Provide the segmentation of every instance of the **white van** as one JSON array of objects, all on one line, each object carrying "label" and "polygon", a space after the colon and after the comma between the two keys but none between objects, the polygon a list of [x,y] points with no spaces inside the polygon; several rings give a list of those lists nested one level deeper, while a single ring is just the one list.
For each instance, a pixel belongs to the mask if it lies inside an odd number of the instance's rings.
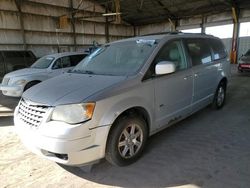
[{"label": "white van", "polygon": [[88,53],[70,52],[60,53],[45,56],[37,60],[31,67],[11,72],[5,75],[0,86],[0,90],[2,90],[3,95],[16,97],[20,97],[24,91],[37,84],[43,81],[53,77],[57,76],[70,70],[80,62],[84,58],[88,55]]}]

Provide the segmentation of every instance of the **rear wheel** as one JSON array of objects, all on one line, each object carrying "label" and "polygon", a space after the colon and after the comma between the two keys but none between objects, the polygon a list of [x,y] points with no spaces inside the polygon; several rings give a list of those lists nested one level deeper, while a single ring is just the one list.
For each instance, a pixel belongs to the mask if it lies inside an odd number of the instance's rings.
[{"label": "rear wheel", "polygon": [[107,143],[106,154],[106,159],[111,163],[117,166],[123,166],[128,165],[136,161],[141,155],[147,139],[148,134],[147,129],[146,123],[144,119],[140,117],[129,117],[123,116],[112,126],[114,126],[110,133]]},{"label": "rear wheel", "polygon": [[213,106],[217,109],[221,109],[224,105],[226,98],[226,84],[225,82],[221,82],[218,87],[216,91],[215,98],[214,96]]}]

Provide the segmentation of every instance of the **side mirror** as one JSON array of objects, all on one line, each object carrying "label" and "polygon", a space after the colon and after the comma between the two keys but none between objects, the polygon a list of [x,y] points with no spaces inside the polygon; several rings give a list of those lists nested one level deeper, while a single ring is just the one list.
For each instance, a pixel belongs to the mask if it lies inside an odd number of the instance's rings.
[{"label": "side mirror", "polygon": [[176,67],[174,63],[172,62],[166,61],[162,61],[158,63],[157,62],[155,69],[155,74],[157,75],[161,75],[173,73],[176,71]]}]

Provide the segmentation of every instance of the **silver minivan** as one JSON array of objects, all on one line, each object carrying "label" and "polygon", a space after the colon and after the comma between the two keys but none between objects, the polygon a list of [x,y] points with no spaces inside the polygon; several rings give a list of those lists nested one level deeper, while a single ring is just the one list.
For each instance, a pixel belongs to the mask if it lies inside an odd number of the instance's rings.
[{"label": "silver minivan", "polygon": [[183,119],[210,104],[217,109],[222,108],[225,102],[227,84],[230,73],[230,66],[225,49],[220,39],[209,35],[197,34],[172,33],[163,35],[164,34],[137,37],[105,44],[83,60],[71,72],[51,79],[33,87],[25,92],[15,110],[14,120],[16,129],[23,143],[34,153],[61,164],[76,166],[89,164],[97,161],[102,158],[106,158],[112,164],[121,166],[133,163],[140,157],[146,144],[148,137],[161,130]]}]

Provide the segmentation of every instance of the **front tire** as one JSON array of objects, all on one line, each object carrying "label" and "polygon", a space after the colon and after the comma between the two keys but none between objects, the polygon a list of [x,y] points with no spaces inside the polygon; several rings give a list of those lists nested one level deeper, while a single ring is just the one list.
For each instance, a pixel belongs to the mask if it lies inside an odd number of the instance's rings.
[{"label": "front tire", "polygon": [[113,125],[114,127],[112,128],[108,138],[106,152],[106,160],[110,162],[112,164],[118,166],[124,166],[129,165],[133,163],[137,160],[138,160],[141,155],[147,139],[148,135],[147,126],[145,120],[140,117],[124,116],[120,118],[119,118],[115,124]]}]

